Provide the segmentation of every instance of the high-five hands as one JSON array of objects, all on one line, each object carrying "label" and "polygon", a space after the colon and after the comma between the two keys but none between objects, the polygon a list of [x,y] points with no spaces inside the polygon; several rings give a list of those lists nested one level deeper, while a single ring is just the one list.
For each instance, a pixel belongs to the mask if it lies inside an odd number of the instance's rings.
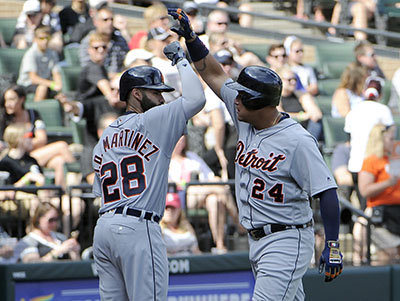
[{"label": "high-five hands", "polygon": [[175,26],[171,27],[171,31],[175,31],[178,35],[183,37],[188,41],[194,40],[196,37],[196,35],[192,28],[189,20],[188,17],[184,11],[180,8],[169,8],[168,10],[168,14],[172,16],[174,19],[179,21],[179,27],[175,27]]},{"label": "high-five hands", "polygon": [[319,273],[322,273],[325,267],[325,282],[329,282],[338,277],[342,272],[343,268],[343,264],[342,260],[343,256],[339,248],[339,241],[327,241],[324,249],[321,255],[319,265]]},{"label": "high-five hands", "polygon": [[178,62],[184,58],[186,57],[185,52],[182,47],[178,41],[175,41],[171,43],[164,47],[163,51],[167,58],[172,61],[172,66],[173,66]]}]

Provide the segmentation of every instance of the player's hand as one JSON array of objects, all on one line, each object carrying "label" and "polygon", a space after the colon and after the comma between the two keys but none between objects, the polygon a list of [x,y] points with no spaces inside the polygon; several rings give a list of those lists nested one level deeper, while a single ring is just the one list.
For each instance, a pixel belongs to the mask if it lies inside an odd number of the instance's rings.
[{"label": "player's hand", "polygon": [[172,66],[173,66],[178,62],[184,58],[186,57],[185,52],[182,47],[178,41],[175,41],[171,43],[164,47],[163,51],[167,58],[172,61]]},{"label": "player's hand", "polygon": [[188,41],[194,40],[196,37],[196,35],[191,26],[189,19],[185,13],[181,8],[169,8],[168,10],[168,14],[172,16],[175,20],[178,20],[179,24],[179,26],[174,26],[170,28],[172,32],[173,31],[176,32],[178,35],[183,37]]},{"label": "player's hand", "polygon": [[325,268],[325,282],[329,282],[338,277],[342,273],[343,267],[343,256],[339,248],[339,241],[328,241],[325,243],[325,247],[320,258],[319,265],[319,273],[322,273]]}]

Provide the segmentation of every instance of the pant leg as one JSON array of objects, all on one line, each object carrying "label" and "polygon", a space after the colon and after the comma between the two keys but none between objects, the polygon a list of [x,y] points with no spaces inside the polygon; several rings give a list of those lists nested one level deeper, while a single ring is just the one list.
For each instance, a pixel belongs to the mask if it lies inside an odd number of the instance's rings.
[{"label": "pant leg", "polygon": [[310,227],[305,229],[295,229],[287,230],[271,234],[257,241],[250,239],[250,260],[252,263],[256,281],[252,300],[257,301],[304,300],[304,293],[302,283],[302,279],[310,264],[313,253],[314,245],[314,230]]}]

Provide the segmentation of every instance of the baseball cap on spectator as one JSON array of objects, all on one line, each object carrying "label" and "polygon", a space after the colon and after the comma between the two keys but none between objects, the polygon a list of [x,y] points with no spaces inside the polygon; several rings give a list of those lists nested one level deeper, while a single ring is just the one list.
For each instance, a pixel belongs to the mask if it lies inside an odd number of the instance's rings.
[{"label": "baseball cap on spectator", "polygon": [[89,0],[89,4],[90,8],[92,8],[98,10],[108,5],[108,4],[107,0]]},{"label": "baseball cap on spectator", "polygon": [[214,54],[215,59],[221,64],[226,65],[231,65],[234,61],[233,56],[231,52],[225,49],[222,49],[218,51]]},{"label": "baseball cap on spectator", "polygon": [[40,12],[41,10],[40,6],[40,2],[37,0],[28,0],[24,3],[23,8],[23,12],[27,15],[34,15]]},{"label": "baseball cap on spectator", "polygon": [[188,15],[192,15],[193,16],[197,15],[198,11],[198,6],[195,2],[191,1],[185,1],[183,4],[183,9]]},{"label": "baseball cap on spectator", "polygon": [[376,77],[368,77],[366,80],[366,88],[364,92],[364,97],[369,100],[376,100],[380,97],[382,90],[383,85],[384,87],[384,81],[382,78]]},{"label": "baseball cap on spectator", "polygon": [[154,39],[155,40],[159,40],[163,41],[164,40],[170,36],[172,35],[167,31],[161,27],[156,27],[158,28],[152,28],[148,33],[148,37],[147,35],[148,40]]},{"label": "baseball cap on spectator", "polygon": [[129,66],[137,60],[143,60],[147,61],[154,57],[154,54],[150,52],[143,49],[138,49],[133,49],[128,52],[125,57],[124,62],[124,66],[127,67]]},{"label": "baseball cap on spectator", "polygon": [[177,208],[181,208],[181,203],[180,198],[178,194],[179,193],[168,192],[166,198],[166,207],[170,206],[171,207]]}]

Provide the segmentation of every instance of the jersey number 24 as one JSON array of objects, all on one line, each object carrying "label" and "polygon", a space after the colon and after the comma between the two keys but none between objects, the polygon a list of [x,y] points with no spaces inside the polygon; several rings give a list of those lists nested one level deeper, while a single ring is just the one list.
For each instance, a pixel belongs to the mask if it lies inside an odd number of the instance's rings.
[{"label": "jersey number 24", "polygon": [[[264,195],[263,191],[265,190],[266,184],[262,179],[258,178],[253,181],[252,193],[251,194],[252,198],[254,198],[260,200],[264,200]],[[279,203],[284,203],[283,184],[279,183],[277,183],[271,188],[267,191],[269,196],[274,199],[273,200],[273,201]]]},{"label": "jersey number 24", "polygon": [[143,192],[146,187],[146,177],[144,173],[143,159],[136,155],[123,158],[118,166],[113,160],[101,166],[100,175],[102,179],[102,185],[104,201],[106,203],[117,201],[121,199],[121,194],[120,187],[122,187],[122,194],[128,198]]}]

